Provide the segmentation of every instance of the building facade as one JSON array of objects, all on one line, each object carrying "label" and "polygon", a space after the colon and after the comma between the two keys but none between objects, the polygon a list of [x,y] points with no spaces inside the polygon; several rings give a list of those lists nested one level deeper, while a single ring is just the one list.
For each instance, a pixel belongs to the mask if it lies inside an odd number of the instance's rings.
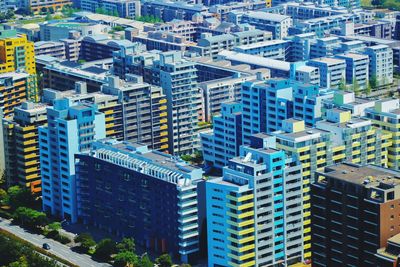
[{"label": "building facade", "polygon": [[28,41],[26,35],[21,34],[17,34],[16,30],[5,30],[4,26],[0,26],[0,73],[19,72],[24,72],[30,75],[26,84],[26,98],[30,100],[35,102],[39,101],[39,95],[37,85],[36,68],[35,59],[34,46],[33,42]]},{"label": "building facade", "polygon": [[388,239],[400,232],[398,214],[400,210],[400,189],[399,172],[371,165],[363,166],[345,163],[324,168],[316,173],[316,181],[311,186],[312,218],[313,226],[312,239],[313,237],[312,256],[313,266],[329,266],[333,265],[346,266],[350,265],[361,266],[377,266],[375,255],[379,248],[386,246]]},{"label": "building facade", "polygon": [[255,135],[250,146],[242,146],[240,157],[232,158],[223,170],[223,177],[206,181],[206,195],[208,242],[208,266],[273,266],[277,264],[289,265],[303,260],[303,247],[310,247],[309,240],[303,243],[303,229],[304,225],[302,208],[301,167],[285,156],[284,151],[274,149],[274,137],[263,134]]},{"label": "building facade", "polygon": [[93,144],[93,148],[89,153],[76,155],[76,158],[78,211],[79,218],[86,224],[92,224],[120,236],[132,236],[139,245],[160,253],[169,253],[179,258],[183,262],[187,262],[194,257],[199,250],[198,204],[197,185],[202,179],[202,170],[192,166],[167,154],[150,150],[144,145],[125,142],[119,142],[107,139]]},{"label": "building facade", "polygon": [[36,101],[36,95],[31,96],[28,88],[30,81],[30,76],[25,73],[7,72],[9,73],[0,74],[0,95],[1,93],[0,101],[1,105],[0,108],[2,109],[4,117],[9,117],[13,115],[14,109],[20,105],[24,101],[30,98],[34,98]]},{"label": "building facade", "polygon": [[23,102],[20,107],[15,108],[13,116],[3,119],[2,124],[4,135],[5,169],[6,170],[7,184],[12,185],[18,184],[24,187],[29,188],[32,193],[41,193],[41,176],[40,167],[39,148],[38,127],[47,123],[46,109],[46,105],[29,102]]},{"label": "building facade", "polygon": [[346,82],[346,61],[343,59],[328,58],[327,57],[323,58],[318,58],[308,61],[306,65],[319,68],[320,78],[320,86],[329,89],[333,89],[338,88],[339,84]]},{"label": "building facade", "polygon": [[68,99],[59,99],[54,101],[54,106],[47,109],[47,113],[48,125],[39,127],[40,160],[42,179],[42,192],[43,210],[54,215],[73,222],[77,221],[77,203],[75,172],[75,161],[74,157],[76,153],[82,152],[90,150],[92,144],[95,140],[105,138],[105,121],[104,114],[98,112],[97,107],[93,104],[71,104]]},{"label": "building facade", "polygon": [[[142,82],[141,78],[128,74],[128,81],[123,81],[115,76],[108,76],[108,82],[102,86],[102,92],[116,96],[121,107],[121,136],[118,140],[124,140],[135,143],[140,143],[148,145],[151,149],[164,151],[168,151],[168,137],[167,102],[166,96],[162,92],[162,88]],[[115,125],[114,120],[109,121]],[[134,77],[139,80],[133,81]]]}]

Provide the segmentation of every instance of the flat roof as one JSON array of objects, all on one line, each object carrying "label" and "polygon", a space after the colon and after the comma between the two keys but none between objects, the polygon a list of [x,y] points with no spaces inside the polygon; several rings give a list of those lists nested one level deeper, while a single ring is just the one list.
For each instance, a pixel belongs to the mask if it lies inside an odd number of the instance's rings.
[{"label": "flat roof", "polygon": [[291,19],[291,17],[290,16],[272,13],[265,12],[261,11],[247,11],[249,12],[244,12],[244,14],[249,16],[250,17],[259,19],[263,20],[267,20],[271,21],[280,22],[287,19]]},{"label": "flat roof", "polygon": [[290,63],[285,61],[277,60],[254,55],[250,55],[248,54],[224,50],[219,53],[219,57],[220,56],[224,57],[227,60],[236,61],[244,63],[251,65],[256,65],[270,69],[276,69],[284,71],[290,71]]},{"label": "flat roof", "polygon": [[345,54],[340,54],[336,56],[342,57],[351,58],[355,60],[368,59],[368,55],[353,53],[343,53]]},{"label": "flat roof", "polygon": [[264,41],[251,44],[243,45],[236,46],[236,48],[241,49],[251,49],[266,46],[280,44],[285,43],[289,43],[289,41],[285,40],[271,40],[267,41]]},{"label": "flat roof", "polygon": [[308,61],[310,62],[314,62],[312,61],[317,62],[326,63],[332,65],[343,63],[345,63],[345,60],[344,59],[340,59],[327,57],[322,57],[324,58],[315,58]]},{"label": "flat roof", "polygon": [[[362,166],[354,164],[348,163],[340,163],[342,164],[333,165],[325,168],[321,173],[327,176],[346,181],[352,183],[361,185],[365,184],[369,186],[371,185],[376,185],[383,180],[386,183],[392,183],[395,185],[400,185],[400,172],[395,171],[390,169],[380,167],[373,165]],[[368,178],[369,182],[365,183]]]}]

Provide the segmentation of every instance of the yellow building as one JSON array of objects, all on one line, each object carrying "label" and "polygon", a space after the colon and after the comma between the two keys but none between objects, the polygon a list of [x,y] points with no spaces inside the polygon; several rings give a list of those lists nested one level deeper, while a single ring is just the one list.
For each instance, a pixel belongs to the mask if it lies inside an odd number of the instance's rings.
[{"label": "yellow building", "polygon": [[10,73],[6,73],[0,74],[0,108],[2,108],[4,117],[8,117],[12,115],[15,107],[19,106],[22,102],[26,100],[27,96],[27,90],[29,75],[25,73],[8,72]]},{"label": "yellow building", "polygon": [[396,170],[400,170],[400,110],[399,99],[386,99],[382,100],[376,101],[375,106],[371,108],[366,109],[365,113],[367,118],[371,119],[374,125],[392,134],[391,145],[388,149],[388,167]]},{"label": "yellow building", "polygon": [[309,219],[311,214],[310,195],[310,185],[313,181],[315,171],[320,170],[325,166],[345,161],[362,164],[375,164],[383,166],[387,166],[388,158],[388,148],[391,144],[391,134],[378,128],[373,127],[371,121],[367,119],[356,118],[352,118],[350,111],[333,109],[327,111],[327,120],[317,122],[316,128],[305,128],[304,121],[291,119],[283,121],[282,131],[273,132],[277,139],[277,148],[283,150],[290,156],[298,160],[302,164],[303,184],[303,198],[304,230],[304,258],[308,260],[311,256],[311,220]]},{"label": "yellow building", "polygon": [[26,35],[21,34],[17,34],[16,30],[5,30],[3,26],[0,26],[0,73],[21,72],[25,72],[30,75],[27,82],[26,94],[26,98],[38,103],[39,97],[37,85],[36,70],[34,46],[33,42],[28,41]]},{"label": "yellow building", "polygon": [[4,140],[5,162],[6,175],[9,185],[18,184],[30,188],[32,193],[39,193],[41,189],[40,161],[39,156],[38,131],[38,127],[47,123],[46,109],[46,105],[40,104],[36,104],[32,102],[25,102],[19,107],[15,108],[14,115],[8,118],[3,119]]}]

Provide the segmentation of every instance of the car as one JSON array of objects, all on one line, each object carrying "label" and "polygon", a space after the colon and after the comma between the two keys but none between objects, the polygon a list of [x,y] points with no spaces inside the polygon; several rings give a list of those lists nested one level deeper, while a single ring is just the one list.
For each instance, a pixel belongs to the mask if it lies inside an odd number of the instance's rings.
[{"label": "car", "polygon": [[42,248],[46,250],[50,250],[51,248],[49,244],[47,243],[43,243]]}]

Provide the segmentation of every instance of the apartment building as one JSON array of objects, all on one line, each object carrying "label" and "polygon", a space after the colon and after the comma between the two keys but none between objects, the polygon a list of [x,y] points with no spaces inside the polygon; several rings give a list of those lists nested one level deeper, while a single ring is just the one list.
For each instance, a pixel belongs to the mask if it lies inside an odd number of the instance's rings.
[{"label": "apartment building", "polygon": [[86,224],[109,230],[119,236],[132,236],[137,244],[157,253],[169,253],[174,257],[178,257],[181,262],[187,262],[195,257],[199,250],[199,226],[198,222],[199,206],[197,186],[202,180],[202,170],[175,158],[170,155],[149,149],[144,145],[107,139],[93,143],[92,149],[87,153],[77,154],[76,174],[78,209],[78,216]]},{"label": "apartment building", "polygon": [[[108,76],[108,82],[101,87],[103,93],[112,95],[118,97],[118,102],[121,106],[121,112],[122,112],[120,128],[121,128],[121,136],[120,140],[125,140],[130,142],[146,144],[150,148],[155,150],[168,151],[168,141],[167,100],[160,87],[144,83],[140,77],[128,75],[126,82],[115,76]],[[111,118],[110,123],[116,124]]]},{"label": "apartment building", "polygon": [[47,105],[30,102],[23,102],[21,106],[15,108],[13,116],[3,119],[2,124],[4,135],[5,171],[7,179],[7,183],[9,186],[17,184],[29,188],[31,192],[36,194],[41,192],[41,176],[40,167],[39,148],[38,127],[44,125],[47,121],[46,111]]},{"label": "apartment building", "polygon": [[338,109],[350,111],[351,115],[357,117],[364,117],[366,114],[365,110],[375,106],[375,100],[368,99],[359,97],[356,97],[354,92],[347,91],[343,91],[335,90],[333,98],[329,99],[324,99],[322,109],[323,118],[326,118],[326,111],[330,109],[338,108]]},{"label": "apartment building", "polygon": [[9,72],[7,73],[0,74],[0,92],[1,96],[0,101],[1,105],[0,106],[4,117],[11,117],[13,113],[15,108],[19,106],[23,102],[28,99],[36,100],[36,96],[34,94],[33,97],[29,93],[28,88],[30,81],[30,76],[25,73]]},{"label": "apartment building", "polygon": [[256,266],[272,266],[278,264],[290,265],[302,261],[303,257],[303,247],[310,247],[309,240],[303,243],[303,225],[301,177],[301,169],[295,162],[285,156],[284,151],[274,149],[274,138],[264,134],[259,134],[253,137],[250,147],[242,145],[240,157],[232,158],[224,169],[222,177],[208,180],[206,186],[207,227],[208,231],[208,266],[231,266],[235,265]]},{"label": "apartment building", "polygon": [[23,8],[31,10],[34,14],[59,11],[65,6],[72,6],[73,2],[74,1],[66,0],[28,0],[24,1],[18,1],[18,5],[16,5],[20,8]]},{"label": "apartment building", "polygon": [[87,36],[104,34],[108,32],[108,26],[97,23],[91,22],[67,21],[47,21],[40,24],[40,41],[58,41],[62,39],[69,38],[71,32],[79,32],[83,36]]},{"label": "apartment building", "polygon": [[359,87],[357,88],[352,88],[356,91],[357,89],[360,90],[367,88],[369,81],[369,56],[365,55],[353,53],[346,53],[344,54],[336,55],[335,57],[340,59],[344,59],[346,63],[346,80],[347,84],[349,84],[353,87]]},{"label": "apartment building", "polygon": [[315,67],[319,68],[320,78],[320,86],[324,88],[331,89],[338,88],[339,84],[346,81],[346,61],[343,59],[331,58],[325,57],[323,58],[317,58],[310,60],[306,63],[308,66]]},{"label": "apartment building", "polygon": [[201,105],[201,93],[198,87],[198,76],[195,62],[184,58],[181,52],[175,51],[155,53],[132,53],[118,58],[117,68],[123,73],[129,73],[142,76],[144,81],[163,88],[163,93],[167,98],[167,107],[166,111],[168,115],[167,119],[168,123],[168,141],[169,153],[178,155],[191,154],[199,145],[199,141],[197,132],[198,128],[197,122],[202,118]]},{"label": "apartment building", "polygon": [[171,21],[175,19],[184,20],[188,20],[188,21],[192,20],[192,17],[198,13],[201,14],[208,12],[208,7],[201,4],[195,4],[183,2],[167,1],[150,0],[142,3],[141,10],[142,15],[144,16],[148,15],[155,16],[161,19],[166,22]]},{"label": "apartment building", "polygon": [[227,103],[222,103],[221,108],[221,114],[213,117],[213,131],[205,132],[200,133],[201,142],[204,161],[207,168],[213,168],[216,170],[222,170],[223,167],[228,165],[229,160],[239,155],[239,149],[242,144],[242,107],[241,103],[235,102],[231,102]]},{"label": "apartment building", "polygon": [[83,11],[87,11],[95,13],[100,9],[104,11],[104,12],[108,14],[117,15],[122,18],[133,18],[141,16],[141,5],[140,1],[136,0],[80,0],[80,6]]},{"label": "apartment building", "polygon": [[242,139],[244,144],[249,144],[251,135],[262,132],[269,133],[280,129],[283,120],[293,117],[293,90],[289,80],[283,79],[271,79],[265,82],[255,81],[257,82],[245,82],[242,86],[242,118],[243,122],[242,127],[243,136]]},{"label": "apartment building", "polygon": [[[350,119],[350,111],[345,112],[335,111],[328,115],[327,121],[318,121],[315,128],[305,128],[304,121],[291,119],[283,122],[282,130],[271,134],[276,136],[277,148],[283,150],[289,156],[294,158],[300,162],[302,167],[303,183],[303,204],[305,217],[310,217],[310,183],[314,182],[315,178],[314,174],[318,169],[345,161],[348,161],[359,164],[375,164],[379,166],[387,166],[387,162],[388,148],[391,144],[390,140],[391,135],[378,128],[373,127],[371,121],[364,119]],[[309,224],[304,231],[306,237],[311,239],[310,226]],[[305,250],[305,258],[311,258],[311,249]]]},{"label": "apartment building", "polygon": [[41,101],[50,105],[57,99],[61,99],[66,98],[72,103],[78,104],[81,103],[91,103],[97,105],[98,111],[103,113],[105,117],[106,138],[114,138],[120,140],[124,140],[123,119],[123,110],[118,96],[115,96],[111,94],[107,94],[100,92],[96,92],[88,93],[87,86],[85,82],[75,82],[75,90],[60,91],[53,89],[49,89],[47,88],[43,89],[43,93]]},{"label": "apartment building", "polygon": [[[257,80],[262,81],[270,78],[269,71],[265,69],[261,69],[254,71],[247,70],[242,69],[243,72],[239,72],[235,73],[231,76],[226,77],[218,79],[213,79],[208,81],[200,82],[199,87],[202,92],[203,96],[203,120],[208,122],[212,121],[213,116],[218,115],[221,111],[221,107],[223,103],[234,101],[241,101],[241,91],[242,83],[246,81],[253,81]],[[198,64],[197,66],[198,72],[201,67]],[[222,64],[221,67],[225,67]],[[213,71],[216,68],[212,68]],[[233,71],[233,67],[231,66],[231,67]]]},{"label": "apartment building", "polygon": [[39,41],[34,43],[35,54],[36,56],[43,55],[51,56],[59,59],[64,60],[66,59],[66,48],[64,43],[62,42],[43,41]]},{"label": "apartment building", "polygon": [[315,67],[308,66],[304,65],[305,66],[300,66],[296,68],[295,79],[297,81],[305,84],[309,84],[320,85],[320,79],[319,68]]},{"label": "apartment building", "polygon": [[85,82],[89,93],[100,91],[101,85],[106,83],[106,78],[110,73],[109,69],[103,68],[104,64],[100,63],[101,67],[92,63],[84,63],[82,64],[74,62],[60,62],[52,58],[44,57],[38,56],[38,63],[43,73],[43,88],[50,88],[62,91],[75,90],[75,86],[76,82]]},{"label": "apartment building", "polygon": [[381,86],[388,85],[393,83],[393,50],[389,47],[385,45],[376,45],[372,46],[366,47],[363,53],[369,56],[369,80],[376,84],[373,86]]},{"label": "apartment building", "polygon": [[105,138],[105,115],[97,111],[96,105],[92,104],[73,104],[67,99],[58,99],[53,102],[54,106],[47,109],[48,125],[39,127],[39,140],[40,160],[42,180],[42,192],[43,210],[54,215],[73,222],[77,222],[77,203],[75,171],[75,162],[74,155],[80,152],[89,151],[94,141]]},{"label": "apartment building", "polygon": [[92,61],[110,58],[112,58],[115,51],[118,51],[123,49],[126,50],[130,49],[134,45],[131,41],[127,40],[117,40],[111,39],[106,35],[94,35],[90,36],[84,36],[81,42],[80,53],[80,57],[84,60],[88,61]]},{"label": "apartment building", "polygon": [[375,126],[380,128],[391,133],[392,135],[391,141],[392,145],[388,149],[388,168],[399,170],[400,166],[400,151],[399,147],[400,141],[399,126],[400,114],[399,99],[384,99],[382,100],[378,100],[374,103],[375,105],[366,109],[365,112],[365,116],[372,121]]},{"label": "apartment building", "polygon": [[316,34],[311,32],[312,33],[296,34],[298,35],[288,36],[286,39],[290,40],[290,60],[288,60],[292,62],[303,61],[310,59],[311,48],[311,44],[315,42],[316,36]]},{"label": "apartment building", "polygon": [[2,24],[0,27],[0,73],[23,72],[29,74],[26,84],[26,98],[32,101],[37,102],[39,99],[39,95],[37,85],[36,69],[34,47],[33,42],[28,41],[26,35],[22,34],[18,34],[16,30],[11,29],[7,31]]},{"label": "apartment building", "polygon": [[288,61],[290,56],[290,42],[286,40],[269,40],[271,41],[258,42],[253,44],[241,45],[234,47],[233,51],[239,52],[241,53],[253,55],[257,55],[268,58],[280,60],[284,61]]},{"label": "apartment building", "polygon": [[324,37],[326,38],[321,38],[315,39],[315,43],[314,41],[310,46],[310,59],[317,58],[334,56],[336,53],[335,49],[339,47],[340,46],[342,42],[341,41],[338,37]]},{"label": "apartment building", "polygon": [[289,29],[293,24],[292,18],[289,16],[264,12],[265,11],[247,11],[243,12],[237,11],[233,11],[228,14],[228,21],[237,24],[249,24],[254,26],[260,30],[272,32],[273,39],[283,39],[289,35]]},{"label": "apartment building", "polygon": [[365,166],[345,163],[324,168],[316,173],[316,180],[311,186],[312,218],[313,226],[312,239],[313,237],[312,256],[313,266],[347,265],[364,266],[382,266],[377,264],[375,255],[378,249],[387,245],[389,238],[393,237],[400,232],[398,212],[400,212],[399,179],[399,172],[372,165]]},{"label": "apartment building", "polygon": [[256,44],[262,42],[272,39],[272,33],[259,30],[250,30],[248,31],[239,32],[228,34],[216,35],[214,36],[210,33],[203,33],[198,41],[196,46],[190,46],[188,50],[196,52],[201,56],[210,57],[216,60],[218,53],[224,50],[232,50],[236,47],[242,45]]}]

